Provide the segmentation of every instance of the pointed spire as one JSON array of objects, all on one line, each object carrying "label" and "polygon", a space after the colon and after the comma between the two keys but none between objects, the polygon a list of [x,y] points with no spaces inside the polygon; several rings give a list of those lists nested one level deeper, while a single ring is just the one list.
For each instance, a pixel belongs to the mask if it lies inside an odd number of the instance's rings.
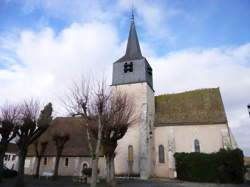
[{"label": "pointed spire", "polygon": [[132,7],[131,23],[129,35],[127,45],[126,52],[124,56],[117,61],[118,62],[130,60],[140,59],[145,58],[142,55],[139,43],[135,26],[134,19],[134,12]]},{"label": "pointed spire", "polygon": [[139,43],[136,30],[134,20],[134,15],[132,14],[130,30],[128,40],[126,52],[125,56],[132,57],[142,57],[142,56]]}]

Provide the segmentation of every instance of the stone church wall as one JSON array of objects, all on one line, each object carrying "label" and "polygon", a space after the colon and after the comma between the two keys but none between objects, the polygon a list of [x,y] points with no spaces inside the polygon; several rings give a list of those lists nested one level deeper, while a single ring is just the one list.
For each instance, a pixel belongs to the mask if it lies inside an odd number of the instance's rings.
[{"label": "stone church wall", "polygon": [[[136,123],[130,128],[128,130],[126,134],[118,143],[117,150],[116,148],[115,169],[116,175],[126,175],[124,176],[133,175],[139,175],[142,167],[146,169],[151,166],[146,165],[140,166],[140,160],[143,156],[140,156],[140,152],[144,152],[146,148],[147,149],[151,149],[149,147],[141,145],[143,140],[151,137],[147,137],[144,134],[144,130],[150,131],[149,125],[144,123],[151,121],[151,124],[153,124],[154,112],[150,112],[150,115],[147,114],[154,108],[154,102],[152,101],[154,98],[152,94],[152,91],[146,83],[135,83],[133,84],[127,84],[116,86],[112,86],[112,92],[120,91],[129,95],[135,104],[135,112],[134,114],[136,118]],[[128,160],[128,148],[129,144],[133,146],[133,158],[132,167],[130,168]],[[149,103],[149,97],[152,98]],[[148,126],[148,127],[144,128],[143,126]],[[144,156],[150,156],[148,154]]]},{"label": "stone church wall", "polygon": [[[210,124],[208,125],[202,125],[172,126],[168,126],[156,127],[154,132],[155,140],[155,168],[154,172],[155,176],[160,177],[174,178],[176,174],[175,171],[175,165],[173,155],[176,152],[195,152],[194,142],[196,138],[199,141],[200,151],[201,152],[209,153],[218,151],[221,148],[225,147],[223,140],[223,136],[225,142],[225,134],[228,140],[227,145],[231,143],[232,141],[228,135],[228,131],[227,124]],[[164,153],[165,163],[159,163],[159,145],[164,145]]]}]

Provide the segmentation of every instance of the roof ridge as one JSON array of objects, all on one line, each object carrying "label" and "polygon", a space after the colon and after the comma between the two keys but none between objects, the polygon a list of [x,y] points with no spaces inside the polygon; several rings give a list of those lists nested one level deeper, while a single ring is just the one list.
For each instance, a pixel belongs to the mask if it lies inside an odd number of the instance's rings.
[{"label": "roof ridge", "polygon": [[219,89],[219,87],[215,87],[217,88],[203,88],[191,90],[189,90],[182,92],[173,93],[161,94],[154,97],[162,96],[171,95],[175,95],[187,93],[195,92],[202,91],[206,91]]}]

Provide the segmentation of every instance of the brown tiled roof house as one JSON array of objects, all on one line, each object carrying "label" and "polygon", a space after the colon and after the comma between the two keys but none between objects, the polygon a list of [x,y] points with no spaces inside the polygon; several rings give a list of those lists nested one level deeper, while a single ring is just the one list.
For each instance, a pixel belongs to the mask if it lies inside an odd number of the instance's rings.
[{"label": "brown tiled roof house", "polygon": [[[55,132],[60,133],[67,133],[70,135],[70,139],[66,142],[62,155],[65,156],[90,156],[89,151],[87,140],[86,131],[85,127],[81,118],[77,117],[56,117],[52,122],[50,126],[47,130],[37,141],[41,142],[46,141],[49,143],[45,152],[45,156],[55,156],[56,154],[56,149],[55,144],[52,138]],[[34,144],[33,144],[29,146],[28,152],[28,156],[35,156],[35,149]]]}]

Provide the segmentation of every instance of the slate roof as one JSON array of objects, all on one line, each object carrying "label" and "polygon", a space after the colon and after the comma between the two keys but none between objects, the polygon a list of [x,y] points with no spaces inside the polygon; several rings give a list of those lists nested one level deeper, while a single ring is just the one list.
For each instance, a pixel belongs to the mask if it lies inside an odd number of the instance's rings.
[{"label": "slate roof", "polygon": [[144,57],[142,55],[136,30],[135,25],[133,17],[132,19],[130,29],[127,45],[126,52],[124,56],[115,62],[122,62],[132,60],[140,59],[144,59]]},{"label": "slate roof", "polygon": [[[46,150],[45,152],[45,156],[55,156],[56,154],[56,149],[54,141],[52,139],[52,135],[54,132],[69,133],[70,137],[70,138],[67,143],[66,141],[65,147],[62,154],[64,156],[90,156],[90,152],[88,146],[87,140],[86,129],[81,118],[73,117],[58,117],[52,121],[51,125],[41,137],[39,137],[38,141],[42,142],[43,141],[48,141],[48,145]],[[33,143],[29,147],[27,155],[30,156],[35,156],[35,148]]]},{"label": "slate roof", "polygon": [[227,123],[227,120],[219,88],[212,88],[210,89],[203,89],[184,92],[183,93],[171,94],[156,96],[155,99],[156,121],[155,126],[161,126],[182,125],[193,125],[198,124],[196,125],[207,124],[216,124]]}]

